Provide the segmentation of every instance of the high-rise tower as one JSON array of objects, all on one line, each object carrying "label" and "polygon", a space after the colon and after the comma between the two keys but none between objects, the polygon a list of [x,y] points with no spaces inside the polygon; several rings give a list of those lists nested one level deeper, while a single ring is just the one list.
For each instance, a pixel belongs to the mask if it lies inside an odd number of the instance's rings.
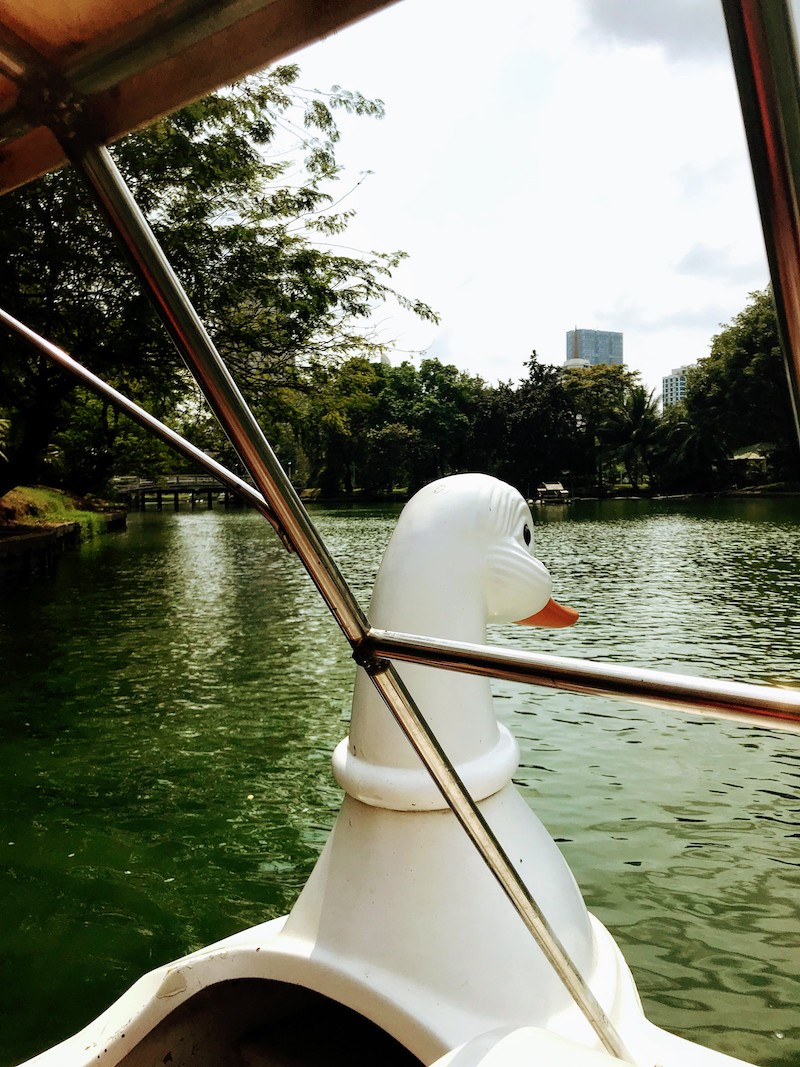
[{"label": "high-rise tower", "polygon": [[618,332],[574,328],[566,333],[566,363],[572,366],[605,364],[612,365],[623,365],[623,334]]}]

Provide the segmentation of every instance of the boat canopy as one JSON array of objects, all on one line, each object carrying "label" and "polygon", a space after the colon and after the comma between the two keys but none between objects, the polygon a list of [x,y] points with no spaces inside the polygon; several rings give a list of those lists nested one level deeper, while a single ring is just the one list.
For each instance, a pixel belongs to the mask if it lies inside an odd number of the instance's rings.
[{"label": "boat canopy", "polygon": [[64,124],[90,131],[95,144],[106,144],[221,87],[263,68],[299,48],[321,38],[375,10],[388,6],[389,0],[111,0],[0,0],[0,195],[66,162],[66,153],[51,129],[55,115]]}]

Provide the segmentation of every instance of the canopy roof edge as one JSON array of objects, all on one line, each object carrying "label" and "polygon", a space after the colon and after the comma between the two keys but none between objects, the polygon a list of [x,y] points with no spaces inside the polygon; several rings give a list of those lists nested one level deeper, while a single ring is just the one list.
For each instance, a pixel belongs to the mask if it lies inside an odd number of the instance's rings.
[{"label": "canopy roof edge", "polygon": [[73,4],[58,0],[40,0],[32,17],[29,3],[0,0],[0,111],[0,195],[66,163],[66,155],[44,119],[39,120],[30,101],[46,86],[54,86],[82,103],[96,143],[107,144],[223,86],[255,72],[393,2],[386,0],[230,0],[222,4],[205,0],[177,0],[155,3],[143,0],[81,0],[87,34],[79,41],[65,27]]}]

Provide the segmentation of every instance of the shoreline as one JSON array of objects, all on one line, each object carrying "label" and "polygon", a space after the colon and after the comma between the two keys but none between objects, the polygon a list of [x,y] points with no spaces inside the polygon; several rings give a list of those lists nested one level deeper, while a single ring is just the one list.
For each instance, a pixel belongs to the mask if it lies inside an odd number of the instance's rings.
[{"label": "shoreline", "polygon": [[[126,530],[128,510],[103,502],[102,510],[76,512],[76,521],[53,521],[28,510],[13,509],[14,517],[10,517],[11,508],[4,506],[7,496],[0,499],[0,586],[12,582],[28,582],[35,578],[53,575],[63,554],[95,536]],[[579,495],[561,503],[533,501],[535,507],[566,507],[575,502],[639,501],[656,502],[678,502],[722,500],[795,499],[800,497],[800,487],[790,484],[785,487],[769,486],[726,490],[715,493],[677,493],[673,494],[617,493],[603,496]],[[367,505],[404,504],[410,498],[405,494],[356,494],[352,496],[304,496],[303,504],[329,507]]]},{"label": "shoreline", "polygon": [[[588,493],[572,494],[564,504],[581,501],[675,501],[733,499],[788,499],[800,497],[800,487],[793,484],[785,489],[771,486],[722,490],[716,492],[650,493],[645,491],[617,492],[600,495]],[[299,494],[304,505],[375,504],[405,504],[412,494],[396,493],[391,495],[356,492],[352,495],[316,496]],[[558,502],[545,502],[533,500],[536,505],[559,506]]]},{"label": "shoreline", "polygon": [[127,521],[127,511],[102,502],[98,507],[60,491],[38,487],[14,489],[0,498],[0,584],[11,581],[28,581],[35,576],[53,574],[62,553],[98,535],[125,529]]},{"label": "shoreline", "polygon": [[95,536],[125,530],[127,521],[127,512],[113,512],[103,516],[105,521],[92,528],[89,537],[85,536],[80,522],[68,522],[33,526],[22,524],[3,524],[0,528],[0,584],[10,581],[27,581],[36,576],[44,576],[54,573],[61,555]]}]

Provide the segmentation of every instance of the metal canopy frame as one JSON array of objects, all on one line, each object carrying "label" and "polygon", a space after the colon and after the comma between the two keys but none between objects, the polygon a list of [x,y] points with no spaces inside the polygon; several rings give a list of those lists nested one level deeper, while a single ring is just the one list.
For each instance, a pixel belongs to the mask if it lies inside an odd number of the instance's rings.
[{"label": "metal canopy frame", "polygon": [[722,0],[758,201],[796,429],[800,441],[800,79],[797,50],[797,38],[789,0]]},{"label": "metal canopy frame", "polygon": [[[714,681],[549,656],[534,655],[386,632],[371,627],[295,492],[134,201],[105,146],[126,124],[96,121],[103,107],[84,107],[83,92],[102,92],[117,79],[140,77],[148,36],[140,35],[141,51],[109,48],[51,76],[46,60],[11,32],[0,33],[0,74],[24,87],[29,75],[38,89],[38,105],[51,102],[50,133],[58,150],[42,160],[50,167],[66,156],[84,177],[186,363],[256,484],[253,489],[3,311],[0,320],[190,459],[205,467],[256,507],[273,524],[287,547],[297,553],[353,650],[462,826],[608,1052],[628,1061],[630,1057],[619,1035],[571,960],[457,774],[390,661],[395,659],[600,695],[612,695],[775,725],[800,727],[800,692]],[[800,410],[800,91],[789,0],[722,0],[742,101],[795,414]],[[350,0],[337,7],[308,1],[294,6],[310,20],[285,49],[279,42],[269,58],[320,35],[320,9],[329,30],[382,3]],[[199,38],[180,18],[188,3],[175,0],[165,6],[174,17],[165,40],[193,49]],[[215,16],[214,32],[225,30],[226,15],[271,7],[271,16],[286,7],[286,1],[233,0]],[[24,181],[38,173],[30,160],[17,174]],[[181,105],[167,94],[161,113]],[[14,126],[13,116],[7,116],[6,131]],[[225,80],[238,76],[229,66]]]}]

